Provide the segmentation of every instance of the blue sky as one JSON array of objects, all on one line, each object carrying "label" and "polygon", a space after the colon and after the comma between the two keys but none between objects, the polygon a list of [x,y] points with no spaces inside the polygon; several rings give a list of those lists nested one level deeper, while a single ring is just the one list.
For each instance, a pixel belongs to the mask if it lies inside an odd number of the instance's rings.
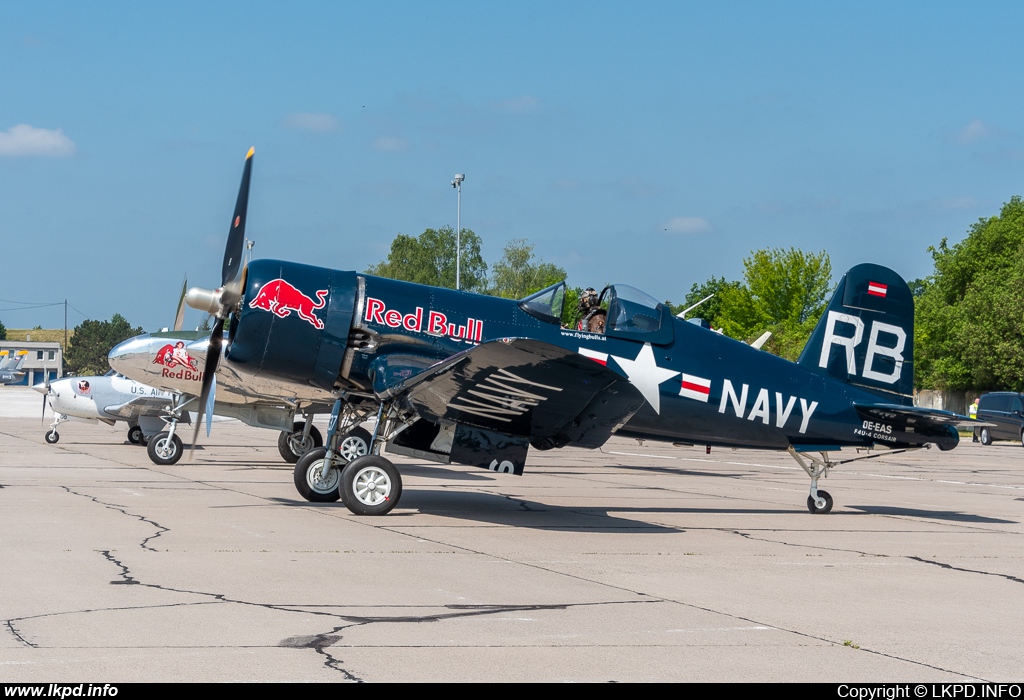
[{"label": "blue sky", "polygon": [[[508,239],[528,238],[541,258],[563,266],[576,286],[631,283],[662,299],[681,300],[692,284],[716,275],[739,279],[744,258],[753,248],[790,246],[829,253],[837,276],[857,262],[885,263],[910,280],[932,272],[928,246],[961,239],[971,224],[1024,190],[1024,56],[1019,37],[1024,5],[1017,3],[387,3],[111,3],[4,2],[0,2],[0,231],[5,260],[1,299],[32,302],[71,301],[69,324],[119,313],[150,330],[171,323],[182,277],[197,285],[215,287],[245,151],[256,146],[249,224],[257,255],[360,271],[383,258],[394,235],[455,223],[456,199],[449,181],[464,172],[462,222],[483,237],[485,258],[495,262]],[[9,327],[63,325],[63,308],[9,311],[19,305],[0,300],[0,320]]]}]

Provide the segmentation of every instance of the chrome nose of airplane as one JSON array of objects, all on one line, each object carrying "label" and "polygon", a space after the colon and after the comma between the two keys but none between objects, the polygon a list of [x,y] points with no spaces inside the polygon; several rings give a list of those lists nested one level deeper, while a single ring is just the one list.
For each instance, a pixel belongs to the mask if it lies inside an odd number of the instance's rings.
[{"label": "chrome nose of airplane", "polygon": [[165,344],[167,340],[152,338],[148,333],[124,341],[112,348],[108,355],[110,366],[117,372],[132,379],[145,383],[149,375],[159,374],[159,370],[153,371],[153,360],[160,348]]},{"label": "chrome nose of airplane", "polygon": [[41,394],[45,395],[48,393],[49,389],[48,385],[44,382],[40,382],[31,388]]}]

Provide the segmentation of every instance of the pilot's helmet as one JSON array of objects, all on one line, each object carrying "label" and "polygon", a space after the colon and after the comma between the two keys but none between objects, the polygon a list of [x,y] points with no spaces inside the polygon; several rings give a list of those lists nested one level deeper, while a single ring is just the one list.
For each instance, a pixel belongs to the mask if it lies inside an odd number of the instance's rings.
[{"label": "pilot's helmet", "polygon": [[597,292],[592,288],[589,287],[581,293],[579,300],[579,308],[582,313],[585,313],[598,306],[598,299]]}]

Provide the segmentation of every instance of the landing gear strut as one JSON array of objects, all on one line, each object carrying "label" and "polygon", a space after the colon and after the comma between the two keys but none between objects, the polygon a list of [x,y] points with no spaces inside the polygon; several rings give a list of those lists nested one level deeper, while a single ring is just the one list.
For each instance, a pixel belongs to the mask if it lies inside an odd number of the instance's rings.
[{"label": "landing gear strut", "polygon": [[195,396],[179,404],[180,397],[177,397],[170,407],[166,408],[167,415],[160,417],[168,426],[167,430],[163,431],[147,440],[140,430],[139,434],[141,443],[147,445],[147,453],[152,462],[161,466],[173,465],[179,461],[184,451],[182,441],[176,434],[176,429],[186,407],[196,400]]},{"label": "landing gear strut", "polygon": [[50,444],[56,444],[59,440],[59,434],[57,431],[57,427],[63,422],[67,422],[69,419],[67,415],[59,414],[55,414],[53,423],[51,424],[50,429],[44,436],[46,442]]}]

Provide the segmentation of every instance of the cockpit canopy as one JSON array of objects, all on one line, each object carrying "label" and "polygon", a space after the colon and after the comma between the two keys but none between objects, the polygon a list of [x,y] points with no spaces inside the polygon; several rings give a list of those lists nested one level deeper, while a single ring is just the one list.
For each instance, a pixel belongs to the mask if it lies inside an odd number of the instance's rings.
[{"label": "cockpit canopy", "polygon": [[661,345],[671,343],[673,338],[672,314],[669,308],[644,292],[628,285],[617,284],[605,287],[600,298],[601,305],[607,307],[606,331],[608,335],[632,339]]},{"label": "cockpit canopy", "polygon": [[559,324],[561,320],[565,298],[566,286],[565,282],[561,281],[524,298],[519,301],[520,308],[527,313],[545,322]]}]

